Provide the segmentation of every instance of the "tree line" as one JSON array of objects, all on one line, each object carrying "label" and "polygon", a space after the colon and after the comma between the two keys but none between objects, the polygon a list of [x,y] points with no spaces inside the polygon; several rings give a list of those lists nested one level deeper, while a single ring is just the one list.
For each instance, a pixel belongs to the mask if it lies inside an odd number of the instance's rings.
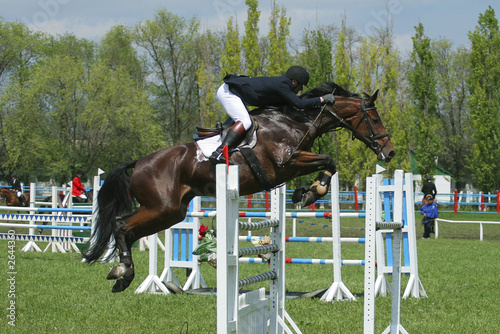
[{"label": "tree line", "polygon": [[[281,75],[292,64],[304,66],[311,74],[309,86],[314,87],[326,81],[333,81],[350,91],[371,94],[380,88],[377,106],[398,154],[386,167],[390,173],[399,168],[410,171],[413,156],[419,174],[431,175],[436,164],[452,174],[459,190],[469,181],[480,191],[493,191],[500,188],[500,64],[497,60],[500,54],[500,37],[498,21],[491,6],[479,16],[476,28],[468,33],[470,46],[456,46],[445,38],[433,40],[426,36],[422,23],[416,25],[412,51],[404,55],[395,45],[389,12],[387,24],[366,37],[343,22],[304,29],[300,36],[290,36],[291,19],[284,8],[274,4],[270,17],[261,18],[258,0],[246,0],[247,18],[242,24],[232,16],[222,31],[203,30],[198,17],[186,18],[164,9],[133,27],[118,25],[112,28],[97,42],[67,34],[54,36],[31,30],[22,23],[0,20],[0,173],[5,177],[14,171],[24,182],[51,179],[59,183],[68,181],[78,168],[92,174],[98,167],[107,170],[121,162],[139,158],[152,152],[191,140],[196,126],[211,126],[226,116],[215,99],[215,92],[226,73],[265,76]],[[349,187],[373,172],[376,156],[359,141],[353,141],[347,131],[338,131],[321,137],[314,146],[315,152],[332,155],[337,162],[342,182]],[[268,19],[269,31],[265,36],[258,30],[261,19]]]}]

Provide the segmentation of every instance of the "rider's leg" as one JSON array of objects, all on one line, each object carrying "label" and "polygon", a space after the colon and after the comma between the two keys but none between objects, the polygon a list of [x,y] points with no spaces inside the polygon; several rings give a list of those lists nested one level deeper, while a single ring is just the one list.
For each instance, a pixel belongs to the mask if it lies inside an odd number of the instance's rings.
[{"label": "rider's leg", "polygon": [[246,132],[246,130],[243,125],[241,121],[237,121],[228,131],[224,139],[219,147],[214,151],[209,159],[213,163],[225,163],[224,157],[222,153],[224,146],[228,146],[229,150],[237,146],[237,145],[243,138]]},{"label": "rider's leg", "polygon": [[246,107],[240,98],[229,90],[229,86],[226,84],[222,84],[217,91],[217,98],[227,113],[235,122],[235,123],[228,132],[221,145],[214,152],[210,158],[211,162],[223,162],[222,150],[225,145],[228,145],[230,149],[235,147],[244,136],[247,130],[251,127],[252,123]]},{"label": "rider's leg", "polygon": [[23,197],[22,192],[18,191],[16,194],[16,195],[18,198],[22,206],[23,204],[24,206],[25,200],[26,202],[24,195]]}]

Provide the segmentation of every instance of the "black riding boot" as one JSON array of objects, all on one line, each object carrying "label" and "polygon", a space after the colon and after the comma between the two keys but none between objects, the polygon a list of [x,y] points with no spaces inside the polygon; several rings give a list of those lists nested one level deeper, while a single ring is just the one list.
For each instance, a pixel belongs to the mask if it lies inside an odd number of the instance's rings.
[{"label": "black riding boot", "polygon": [[241,121],[238,121],[229,129],[226,135],[221,144],[212,154],[209,159],[211,163],[217,164],[218,163],[226,163],[225,158],[222,151],[224,146],[228,146],[229,150],[235,148],[243,138],[246,132]]}]

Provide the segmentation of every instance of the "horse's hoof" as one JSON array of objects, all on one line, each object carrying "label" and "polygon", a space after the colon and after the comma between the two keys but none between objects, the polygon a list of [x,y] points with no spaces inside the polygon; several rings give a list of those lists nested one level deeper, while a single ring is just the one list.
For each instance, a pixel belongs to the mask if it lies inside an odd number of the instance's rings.
[{"label": "horse's hoof", "polygon": [[303,208],[308,206],[312,204],[318,200],[321,197],[316,195],[318,194],[310,190],[303,194],[301,204]]},{"label": "horse's hoof", "polygon": [[122,278],[116,281],[112,289],[112,293],[122,292],[123,291],[129,286],[130,282],[129,282]]},{"label": "horse's hoof", "polygon": [[129,276],[133,275],[134,271],[133,267],[132,266],[128,266],[122,263],[120,263],[120,264],[112,268],[108,274],[107,278],[108,280],[117,279],[123,276]]},{"label": "horse's hoof", "polygon": [[301,202],[302,198],[303,195],[306,190],[305,188],[299,188],[295,190],[292,196],[292,202],[295,203]]}]

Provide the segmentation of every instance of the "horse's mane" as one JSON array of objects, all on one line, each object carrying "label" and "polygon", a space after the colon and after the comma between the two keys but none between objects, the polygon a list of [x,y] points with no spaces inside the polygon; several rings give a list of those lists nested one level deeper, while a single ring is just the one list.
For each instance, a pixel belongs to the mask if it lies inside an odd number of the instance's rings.
[{"label": "horse's mane", "polygon": [[318,97],[322,96],[326,94],[332,93],[337,96],[361,98],[359,94],[351,92],[346,90],[340,86],[333,82],[326,82],[300,95],[300,98],[304,99],[305,98],[309,98]]}]

